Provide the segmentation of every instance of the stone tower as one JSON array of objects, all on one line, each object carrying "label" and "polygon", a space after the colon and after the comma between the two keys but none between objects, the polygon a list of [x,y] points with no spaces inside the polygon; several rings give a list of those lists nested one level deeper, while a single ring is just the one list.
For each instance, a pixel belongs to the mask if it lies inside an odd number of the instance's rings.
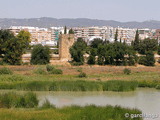
[{"label": "stone tower", "polygon": [[59,47],[59,57],[61,61],[70,61],[71,60],[71,56],[69,51],[70,47],[74,44],[75,40],[74,38],[74,34],[62,34],[61,36],[60,34]]}]

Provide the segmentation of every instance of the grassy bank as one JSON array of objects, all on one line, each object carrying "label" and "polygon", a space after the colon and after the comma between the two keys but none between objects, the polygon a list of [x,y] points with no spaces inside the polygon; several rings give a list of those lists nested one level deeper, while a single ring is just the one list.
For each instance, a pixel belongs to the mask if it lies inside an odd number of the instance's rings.
[{"label": "grassy bank", "polygon": [[[124,68],[122,67],[86,67],[82,68],[78,67],[54,67],[59,69],[59,68],[63,71],[61,75],[50,74],[49,72],[45,74],[38,74],[34,71],[40,70],[38,69],[45,71],[45,72],[49,71],[52,67],[40,66],[8,66],[9,69],[3,68],[2,67],[3,74],[0,74],[0,89],[12,89],[28,91],[132,91],[136,89],[138,87],[146,87],[160,89],[160,84],[159,67],[149,67],[151,68],[146,67],[138,68],[138,69],[134,67],[129,69],[132,72],[128,75],[124,73]],[[87,75],[84,77],[79,77],[80,71],[85,73]],[[146,71],[143,70],[146,69]]]},{"label": "grassy bank", "polygon": [[0,83],[0,89],[12,89],[28,91],[132,91],[136,89],[138,85],[139,84],[135,81],[118,81],[114,80],[116,81],[99,82],[91,81],[32,81],[34,82],[30,81],[10,82],[4,83]]},{"label": "grassy bank", "polygon": [[[33,76],[34,77],[30,77],[15,75],[8,75],[10,76],[5,76],[1,79],[0,80],[0,89],[12,89],[28,91],[115,91],[119,92],[128,91],[133,91],[138,87],[146,87],[160,89],[160,81],[155,80],[151,81],[146,80],[142,81],[133,81],[135,80],[129,81],[116,80],[104,81],[96,81],[78,80],[59,80],[61,81],[49,79],[39,80],[38,77],[41,77],[37,75],[37,79]],[[45,76],[40,76],[43,78]]]},{"label": "grassy bank", "polygon": [[142,118],[130,119],[132,118],[125,118],[125,113],[135,114],[139,114],[142,112],[136,109],[129,109],[116,106],[116,107],[109,106],[101,107],[97,107],[93,105],[90,106],[83,107],[75,106],[67,107],[59,109],[60,108],[46,109],[0,109],[0,119],[5,120],[142,120]]}]

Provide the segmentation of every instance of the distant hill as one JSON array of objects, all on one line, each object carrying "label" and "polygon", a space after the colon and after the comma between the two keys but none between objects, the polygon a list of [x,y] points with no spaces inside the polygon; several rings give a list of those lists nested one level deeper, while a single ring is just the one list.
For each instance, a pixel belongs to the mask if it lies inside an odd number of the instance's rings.
[{"label": "distant hill", "polygon": [[136,21],[130,22],[120,22],[112,20],[105,20],[89,19],[85,18],[69,19],[68,18],[64,19],[60,19],[45,17],[41,18],[37,18],[23,19],[18,19],[4,18],[0,18],[0,27],[3,28],[9,28],[11,26],[28,26],[39,27],[43,27],[47,28],[55,26],[65,26],[65,25],[69,27],[80,27],[97,26],[107,26],[118,27],[135,28],[142,28],[159,29],[160,27],[160,21],[153,21],[155,20],[140,22],[134,22]]}]

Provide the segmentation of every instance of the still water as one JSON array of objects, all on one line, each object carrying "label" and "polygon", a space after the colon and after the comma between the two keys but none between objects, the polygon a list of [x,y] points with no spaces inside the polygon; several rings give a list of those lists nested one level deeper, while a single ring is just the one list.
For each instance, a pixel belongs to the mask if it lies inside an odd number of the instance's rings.
[{"label": "still water", "polygon": [[149,118],[144,120],[160,120],[160,91],[155,89],[151,89],[147,88],[149,89],[137,89],[136,91],[132,92],[36,92],[37,96],[38,94],[38,99],[40,100],[40,104],[39,105],[41,106],[43,102],[47,99],[48,100],[57,107],[61,107],[73,105],[77,105],[82,106],[94,104],[94,105],[101,106],[111,105],[113,106],[117,105],[123,107],[132,108],[136,108],[140,110],[145,114],[150,115],[148,114],[159,115],[159,117],[155,119],[153,119]]}]

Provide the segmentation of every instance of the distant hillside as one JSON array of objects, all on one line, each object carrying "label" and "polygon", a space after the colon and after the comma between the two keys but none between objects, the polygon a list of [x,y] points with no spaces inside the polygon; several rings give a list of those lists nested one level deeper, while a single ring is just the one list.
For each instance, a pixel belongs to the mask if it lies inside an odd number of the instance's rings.
[{"label": "distant hillside", "polygon": [[142,28],[159,29],[160,27],[160,21],[153,21],[136,22],[121,22],[110,20],[106,20],[88,19],[84,18],[70,19],[60,19],[44,17],[43,18],[39,18],[21,19],[14,19],[4,18],[0,18],[0,27],[3,28],[9,28],[11,26],[28,26],[41,27],[45,27],[47,28],[55,26],[65,26],[65,25],[69,27],[78,27],[99,26],[109,26],[116,27],[120,26],[121,27],[138,28]]}]

